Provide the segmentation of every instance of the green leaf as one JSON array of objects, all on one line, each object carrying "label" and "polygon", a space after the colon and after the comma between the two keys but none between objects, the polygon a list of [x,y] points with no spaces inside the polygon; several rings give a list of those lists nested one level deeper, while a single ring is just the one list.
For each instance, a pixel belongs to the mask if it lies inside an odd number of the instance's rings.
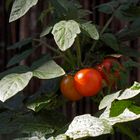
[{"label": "green leaf", "polygon": [[122,11],[122,13],[126,16],[136,18],[140,17],[140,6],[136,6],[130,5],[128,8],[128,9]]},{"label": "green leaf", "polygon": [[37,112],[43,109],[50,110],[52,110],[57,109],[65,103],[64,99],[60,97],[58,97],[54,95],[52,96],[44,97],[43,95],[42,97],[27,103],[27,108],[28,108],[36,112]]},{"label": "green leaf", "polygon": [[43,4],[47,4],[47,9],[43,10],[40,15],[38,19],[40,21],[43,23],[44,23],[44,20],[48,15],[49,14],[53,12],[54,8],[51,4],[49,1],[49,4],[46,0],[46,3]]},{"label": "green leaf", "polygon": [[110,2],[101,4],[96,8],[98,8],[98,12],[99,11],[106,14],[110,14],[114,12],[118,6],[119,4],[120,3],[116,1],[112,1]]},{"label": "green leaf", "polygon": [[14,0],[6,0],[6,8],[7,12],[10,7],[13,1]]},{"label": "green leaf", "polygon": [[0,82],[0,100],[4,102],[6,100],[10,98],[20,91],[24,89],[26,87],[33,75],[32,72],[26,72],[28,73],[18,74],[11,74],[4,77]]},{"label": "green leaf", "polygon": [[[87,14],[86,10],[84,15],[84,12],[82,11],[81,10],[82,6],[80,5],[79,1],[76,1],[72,2],[74,1],[59,0],[51,0],[51,2],[53,6],[54,8],[55,6],[53,13],[54,11],[55,18],[55,22],[57,22],[61,20],[67,19],[70,20],[68,19],[78,20],[84,16],[86,14]],[[81,14],[80,12],[81,11]]]},{"label": "green leaf", "polygon": [[137,18],[137,19],[133,21],[134,22],[130,25],[131,27],[132,28],[139,28],[140,24],[140,18]]},{"label": "green leaf", "polygon": [[128,100],[122,100],[120,101],[116,101],[112,103],[110,111],[110,117],[115,117],[119,115],[124,112],[125,109],[130,107],[131,106],[133,102]]},{"label": "green leaf", "polygon": [[127,21],[131,21],[134,19],[132,17],[126,16],[123,14],[123,11],[129,8],[129,5],[125,4],[120,5],[117,9],[116,8],[115,14],[114,14],[117,19]]},{"label": "green leaf", "polygon": [[24,107],[23,101],[25,98],[24,94],[22,93],[24,92],[20,92],[14,96],[13,97],[9,99],[4,102],[5,107],[11,110],[18,111],[22,110]]},{"label": "green leaf", "polygon": [[28,50],[27,50],[23,52],[20,54],[18,54],[11,58],[7,65],[7,67],[9,67],[16,64],[20,63],[20,62],[28,57],[34,50],[35,49],[30,49]]},{"label": "green leaf", "polygon": [[48,54],[45,54],[41,55],[38,59],[33,62],[30,68],[32,69],[30,70],[34,70],[38,68],[51,59],[50,55]]},{"label": "green leaf", "polygon": [[59,77],[65,74],[64,70],[58,65],[54,62],[56,61],[51,60],[47,62],[46,63],[37,69],[33,71],[33,75],[38,78],[41,79],[50,79],[54,78]]},{"label": "green leaf", "polygon": [[60,77],[56,78],[55,78],[47,80],[43,80],[43,82],[38,91],[36,92],[39,94],[44,93],[46,95],[53,94],[51,93],[56,93],[60,86],[60,82],[62,78]]},{"label": "green leaf", "polygon": [[85,114],[85,115],[76,116],[73,120],[65,134],[71,138],[74,139],[79,139],[87,137],[94,137],[105,134],[111,133],[112,129],[112,127],[107,121],[94,117],[89,114]]},{"label": "green leaf", "polygon": [[69,5],[71,3],[65,0],[57,0],[60,5],[67,11],[68,11]]},{"label": "green leaf", "polygon": [[58,130],[62,127],[67,124],[66,118],[60,113],[53,110],[54,111],[47,111],[45,110],[44,112],[36,113],[36,114],[28,110],[29,111],[23,112],[17,112],[17,113],[12,111],[8,111],[1,113],[0,114],[0,134],[5,134],[15,132],[19,132],[23,134],[27,134],[31,136],[33,133],[37,135],[37,132],[39,136],[43,136],[52,134]]},{"label": "green leaf", "polygon": [[95,25],[90,23],[91,22],[89,22],[81,24],[81,28],[88,33],[91,38],[97,40],[99,39],[99,34],[97,30]]},{"label": "green leaf", "polygon": [[79,25],[76,21],[72,20],[66,21],[62,20],[64,21],[61,21],[55,24],[53,28],[52,33],[54,36],[55,41],[61,51],[64,51],[71,47],[74,42],[75,39],[78,33],[79,34],[81,32],[79,26]]},{"label": "green leaf", "polygon": [[140,27],[127,27],[125,28],[124,28],[119,32],[116,34],[119,39],[119,40],[124,41],[130,40],[128,41],[133,40],[140,36]]},{"label": "green leaf", "polygon": [[27,38],[20,41],[16,43],[15,43],[7,48],[8,50],[15,49],[19,48],[20,49],[24,46],[25,46],[30,43],[32,42],[32,38],[30,37],[31,38]]},{"label": "green leaf", "polygon": [[27,11],[32,7],[37,4],[38,0],[30,0],[32,1],[28,0],[15,0],[13,4],[10,16],[9,22],[15,21],[16,20],[23,16],[25,14],[26,14]]},{"label": "green leaf", "polygon": [[36,112],[40,111],[41,109],[52,110],[56,109],[63,105],[64,105],[65,101],[66,102],[62,96],[58,96],[56,92],[59,90],[60,82],[61,78],[56,78],[54,79],[44,80],[38,91],[33,95],[29,98],[28,99],[26,102],[27,107],[30,109],[31,109]]},{"label": "green leaf", "polygon": [[53,27],[51,26],[46,27],[42,32],[41,31],[40,37],[43,37],[49,34],[51,31]]},{"label": "green leaf", "polygon": [[123,62],[123,66],[126,68],[133,67],[140,67],[140,63],[137,62],[132,60],[133,59],[129,59],[128,61]]},{"label": "green leaf", "polygon": [[84,17],[89,15],[93,13],[92,12],[88,10],[82,9],[80,9],[76,12],[78,12],[78,17],[81,18],[81,21],[83,17],[84,19]]},{"label": "green leaf", "polygon": [[[35,116],[31,113],[27,113],[23,114],[20,112],[19,114],[14,112],[9,112],[7,113],[6,111],[7,115],[4,120],[9,119],[9,122],[8,120],[6,121],[2,121],[0,126],[0,134],[6,134],[14,132],[18,132],[20,131],[22,133],[31,134],[29,133],[37,131],[44,134],[51,134],[55,131],[54,130],[47,120],[49,119],[44,119],[44,117],[42,116]],[[0,118],[2,117],[0,113]]]},{"label": "green leaf", "polygon": [[122,46],[119,48],[122,48],[118,51],[125,56],[134,57],[136,58],[140,56],[140,52],[138,50],[130,48],[131,47],[126,46]]},{"label": "green leaf", "polygon": [[134,82],[134,83],[131,87],[124,90],[119,97],[116,98],[119,100],[129,99],[132,98],[136,96],[140,93],[140,83],[136,82]]},{"label": "green leaf", "polygon": [[129,110],[133,112],[138,115],[139,113],[140,115],[140,107],[139,106],[131,105],[133,106],[129,107]]},{"label": "green leaf", "polygon": [[119,45],[117,39],[113,34],[109,33],[107,33],[103,34],[103,36],[101,38],[101,39],[105,44],[111,48],[116,51],[119,50]]},{"label": "green leaf", "polygon": [[115,125],[120,131],[120,132],[128,136],[130,136],[128,137],[132,140],[139,140],[138,136],[136,136],[135,132],[134,132],[130,129],[132,128],[128,126],[130,125],[122,124],[117,124]]},{"label": "green leaf", "polygon": [[20,128],[20,126],[16,126],[13,124],[12,124],[10,120],[13,118],[14,114],[14,112],[8,111],[4,111],[6,112],[1,112],[0,115],[0,125],[1,123],[0,128],[0,134],[7,134],[12,133],[16,131]]}]

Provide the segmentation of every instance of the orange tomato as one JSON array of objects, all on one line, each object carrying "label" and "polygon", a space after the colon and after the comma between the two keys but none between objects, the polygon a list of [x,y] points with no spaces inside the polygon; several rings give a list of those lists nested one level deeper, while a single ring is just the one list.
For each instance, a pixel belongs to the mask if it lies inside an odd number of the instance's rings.
[{"label": "orange tomato", "polygon": [[60,86],[61,93],[62,93],[64,97],[65,97],[69,100],[74,101],[80,100],[82,97],[75,88],[74,85],[74,77],[71,75],[66,75],[62,80]]}]

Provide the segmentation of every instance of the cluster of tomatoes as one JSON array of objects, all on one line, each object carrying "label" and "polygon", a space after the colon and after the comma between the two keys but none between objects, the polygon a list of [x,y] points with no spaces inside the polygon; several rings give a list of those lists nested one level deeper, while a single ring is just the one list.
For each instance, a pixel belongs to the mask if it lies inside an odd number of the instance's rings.
[{"label": "cluster of tomatoes", "polygon": [[61,82],[60,88],[63,95],[68,99],[72,101],[80,100],[83,96],[94,96],[98,94],[102,88],[103,86],[103,80],[107,86],[113,86],[115,85],[117,80],[120,79],[120,71],[122,70],[122,66],[116,58],[105,58],[102,62],[102,63],[98,65],[94,68],[85,68],[78,71],[75,75],[71,75],[69,74],[64,77]]}]

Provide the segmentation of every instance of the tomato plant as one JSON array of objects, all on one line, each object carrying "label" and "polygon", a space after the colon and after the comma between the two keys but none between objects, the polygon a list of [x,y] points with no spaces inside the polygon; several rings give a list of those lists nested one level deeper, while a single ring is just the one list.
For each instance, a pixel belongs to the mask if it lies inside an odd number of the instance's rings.
[{"label": "tomato plant", "polygon": [[102,86],[102,78],[99,72],[96,70],[92,68],[84,68],[86,69],[82,69],[75,74],[74,79],[74,83],[75,87],[80,94],[84,96],[94,96],[101,90]]},{"label": "tomato plant", "polygon": [[120,79],[120,74],[122,70],[123,72],[123,68],[122,66],[116,58],[109,57],[111,58],[106,58],[100,63],[102,64],[97,65],[96,68],[101,74],[103,78],[106,82],[108,86],[112,86],[118,82],[116,81]]},{"label": "tomato plant", "polygon": [[[140,56],[138,40],[136,40],[140,35],[140,15],[139,0],[111,0],[105,3],[101,3],[96,1],[66,0],[46,0],[42,1],[36,0],[6,0],[5,6],[13,9],[5,11],[3,15],[10,15],[9,22],[13,22],[23,16],[34,6],[38,4],[34,10],[30,12],[32,14],[26,19],[38,20],[24,24],[27,14],[23,21],[11,24],[6,31],[11,27],[13,28],[18,25],[12,33],[23,36],[8,36],[11,34],[5,34],[5,39],[11,39],[19,41],[9,47],[5,44],[12,44],[5,40],[5,43],[1,42],[1,45],[6,47],[1,52],[8,52],[8,56],[5,62],[9,59],[9,51],[13,57],[8,61],[5,72],[0,73],[0,134],[14,133],[14,138],[25,139],[20,137],[26,136],[26,139],[60,140],[77,139],[82,139],[90,137],[96,137],[103,140],[115,138],[116,135],[108,135],[105,138],[105,134],[111,133],[113,128],[118,135],[118,129],[125,137],[127,134],[126,140],[131,139],[136,140],[140,140],[139,123],[131,125],[121,123],[140,119],[140,113],[139,100],[140,86],[139,80],[136,74],[137,70],[135,68],[140,66],[138,60]],[[31,37],[18,40],[27,34],[21,32],[26,28],[26,30],[31,29]],[[34,32],[39,30],[33,29],[37,25],[43,31],[39,34]],[[109,56],[118,56],[122,56],[123,60],[119,61],[114,57],[106,57]],[[107,86],[104,88],[101,87],[104,80]],[[71,102],[67,102],[63,97],[64,96]],[[96,117],[88,114],[92,114],[96,113]],[[133,132],[133,125],[137,131]],[[88,6],[80,3],[90,4]],[[89,6],[89,10],[84,8]],[[100,5],[95,5],[96,3],[100,3]],[[71,76],[69,73],[75,73]],[[118,25],[123,22],[121,26]],[[79,102],[72,102],[79,100]],[[21,27],[27,25],[27,27]],[[113,88],[115,85],[115,91]]]},{"label": "tomato plant", "polygon": [[64,77],[61,82],[60,87],[61,91],[64,96],[65,97],[69,100],[73,101],[80,100],[82,97],[75,88],[74,83],[74,77],[71,75],[68,75],[64,76]]}]

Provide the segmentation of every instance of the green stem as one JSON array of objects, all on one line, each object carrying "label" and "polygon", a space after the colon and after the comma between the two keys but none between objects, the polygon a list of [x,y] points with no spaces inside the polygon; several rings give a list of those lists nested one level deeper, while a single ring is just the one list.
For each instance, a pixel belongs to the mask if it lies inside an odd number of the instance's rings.
[{"label": "green stem", "polygon": [[75,41],[76,46],[77,60],[77,65],[79,69],[82,65],[82,61],[81,58],[82,58],[80,44],[78,36]]},{"label": "green stem", "polygon": [[112,15],[108,20],[103,28],[100,33],[100,37],[102,35],[109,25],[114,17],[114,12]]},{"label": "green stem", "polygon": [[73,69],[75,69],[75,64],[74,55],[72,54],[70,49],[69,48],[66,52],[71,63],[72,70]]},{"label": "green stem", "polygon": [[116,124],[116,126],[119,130],[130,138],[132,139],[130,140],[139,140],[137,137],[128,126],[126,126],[123,124]]},{"label": "green stem", "polygon": [[66,55],[63,55],[65,54],[60,51],[50,46],[50,45],[43,41],[39,39],[34,39],[34,41],[39,42],[46,47],[52,51],[58,54],[58,55],[62,55],[66,62],[67,62],[72,65],[71,61],[69,59]]},{"label": "green stem", "polygon": [[[89,58],[91,53],[96,46],[99,40],[95,40],[92,46],[86,56],[85,60],[84,61],[84,65],[86,63]],[[107,28],[111,22],[114,16],[114,12],[112,15],[108,20],[103,28],[100,33],[100,37],[102,35]]]}]

